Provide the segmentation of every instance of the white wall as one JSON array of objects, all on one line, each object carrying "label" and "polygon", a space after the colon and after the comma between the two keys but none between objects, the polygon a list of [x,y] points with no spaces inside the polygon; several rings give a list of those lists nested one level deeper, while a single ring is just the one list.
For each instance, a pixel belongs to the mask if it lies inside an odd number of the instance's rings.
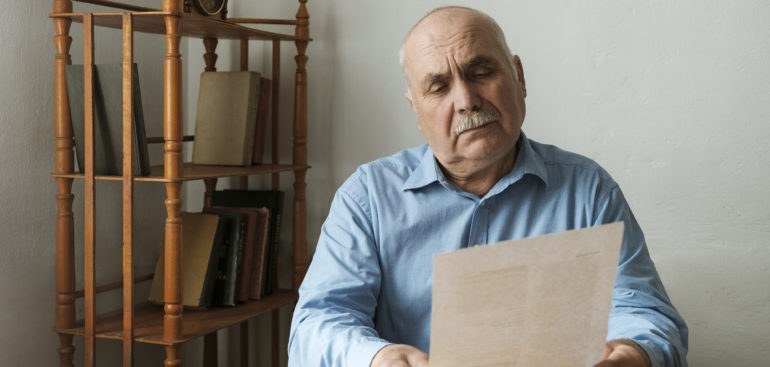
[{"label": "white wall", "polygon": [[[592,157],[605,167],[620,184],[646,234],[650,250],[671,297],[691,328],[689,361],[692,366],[758,366],[770,359],[770,245],[769,167],[770,153],[770,26],[770,3],[763,1],[517,1],[488,0],[455,2],[476,7],[496,18],[508,36],[509,46],[522,57],[528,88],[528,115],[523,128],[529,137]],[[403,96],[404,87],[395,53],[405,32],[427,11],[448,2],[431,0],[355,1],[328,0],[311,2],[311,33],[316,40],[310,47],[311,123],[323,125],[309,141],[329,150],[330,170],[318,173],[338,185],[361,163],[424,142]],[[328,203],[329,197],[311,198]]]},{"label": "white wall", "polygon": [[[770,271],[764,260],[770,258],[770,212],[766,200],[770,177],[767,162],[770,158],[770,74],[767,69],[770,52],[770,3],[759,1],[604,1],[582,2],[562,1],[518,2],[487,0],[458,2],[477,7],[496,17],[508,36],[510,45],[522,58],[528,85],[528,115],[524,128],[529,137],[587,155],[605,166],[620,184],[647,236],[649,248],[671,297],[691,327],[689,362],[694,366],[759,366],[770,358],[770,284]],[[0,73],[0,207],[0,290],[5,294],[0,303],[0,366],[55,365],[58,340],[53,332],[55,183],[47,176],[53,169],[52,100],[53,28],[47,17],[51,1],[2,1],[5,11],[0,14],[0,63],[6,72]],[[359,164],[424,142],[403,96],[404,86],[395,53],[405,32],[423,13],[445,2],[432,0],[353,1],[310,0],[309,93],[309,161],[313,167],[308,173],[308,242],[313,248],[334,190]],[[138,36],[136,42],[146,116],[152,135],[160,135],[159,67],[163,51],[162,38]],[[297,2],[267,0],[258,2],[232,1],[231,16],[293,18]],[[186,127],[191,128],[192,106],[197,96],[197,74],[203,69],[201,42],[190,42],[184,57],[187,96]],[[283,64],[283,119],[289,119],[294,65]],[[250,68],[269,74],[269,51],[252,42]],[[140,184],[146,198],[141,212],[151,214],[163,210],[153,207],[166,193]],[[220,47],[220,69],[237,68],[237,54],[224,41]],[[199,209],[201,183],[187,185],[188,210]],[[157,361],[158,348],[139,346],[138,358]],[[119,213],[101,208],[111,229],[119,230]],[[108,341],[99,358],[116,358],[119,344]],[[107,41],[98,47],[108,58],[117,61],[117,49]],[[200,354],[195,343],[184,349],[188,362]],[[291,58],[295,51],[291,43],[283,43],[283,56]],[[99,193],[113,194],[117,186],[102,184]],[[282,175],[282,185],[289,191],[293,176]],[[149,226],[148,243],[162,229]],[[102,256],[114,265],[117,258],[105,249]],[[139,3],[158,8],[159,0],[145,0]],[[79,63],[80,48],[73,47],[73,59]],[[226,351],[219,356],[223,362],[234,359]],[[82,196],[82,184],[75,185],[76,199]],[[261,327],[270,322],[262,319],[253,322]],[[151,245],[143,256],[151,257]],[[83,207],[75,206],[76,217]]]}]

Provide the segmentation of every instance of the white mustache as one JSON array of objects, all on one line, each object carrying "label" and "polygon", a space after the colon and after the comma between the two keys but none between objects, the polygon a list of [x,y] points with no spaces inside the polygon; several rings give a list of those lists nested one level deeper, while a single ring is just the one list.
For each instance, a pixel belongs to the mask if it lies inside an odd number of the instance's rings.
[{"label": "white mustache", "polygon": [[455,129],[455,133],[458,135],[467,130],[477,128],[485,125],[498,119],[500,115],[495,111],[483,110],[479,110],[459,115]]}]

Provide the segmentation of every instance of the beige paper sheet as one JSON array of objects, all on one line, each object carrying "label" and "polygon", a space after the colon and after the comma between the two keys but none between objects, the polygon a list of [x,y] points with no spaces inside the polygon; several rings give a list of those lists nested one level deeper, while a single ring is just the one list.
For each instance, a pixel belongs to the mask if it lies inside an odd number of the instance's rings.
[{"label": "beige paper sheet", "polygon": [[435,255],[430,356],[430,366],[486,366],[593,366],[602,356],[623,231],[622,222],[601,226],[471,248]]}]

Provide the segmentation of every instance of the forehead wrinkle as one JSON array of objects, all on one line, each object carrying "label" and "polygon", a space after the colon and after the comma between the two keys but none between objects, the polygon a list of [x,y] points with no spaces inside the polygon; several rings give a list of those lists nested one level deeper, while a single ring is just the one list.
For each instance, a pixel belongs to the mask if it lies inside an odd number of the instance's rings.
[{"label": "forehead wrinkle", "polygon": [[[427,66],[428,70],[419,81],[424,90],[433,83],[449,78],[453,72],[460,74],[473,67],[483,65],[497,65],[494,56],[487,53],[482,46],[480,51],[472,48],[479,42],[474,42],[478,37],[479,31],[456,32],[452,35],[429,36],[422,40],[417,40],[419,56]],[[442,41],[432,41],[440,37]]]},{"label": "forehead wrinkle", "polygon": [[[477,55],[468,55],[471,51],[467,51],[475,47],[481,51],[487,47],[477,47],[477,45],[483,45],[487,44],[486,34],[480,30],[467,30],[465,31],[453,32],[449,35],[437,32],[415,40],[414,51],[414,56],[410,51],[408,59],[419,59],[424,63],[432,63],[438,60],[441,60],[451,64],[453,59],[461,63],[466,60],[456,60],[458,57],[469,58]],[[476,52],[480,54],[487,52]]]}]

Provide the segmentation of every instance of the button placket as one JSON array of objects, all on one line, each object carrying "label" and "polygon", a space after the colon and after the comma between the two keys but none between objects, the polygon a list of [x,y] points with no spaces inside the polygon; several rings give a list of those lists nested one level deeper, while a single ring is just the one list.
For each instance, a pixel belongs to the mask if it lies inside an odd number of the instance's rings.
[{"label": "button placket", "polygon": [[476,207],[472,218],[468,242],[468,247],[483,245],[487,243],[488,233],[488,211],[485,207],[485,201],[480,201]]}]

